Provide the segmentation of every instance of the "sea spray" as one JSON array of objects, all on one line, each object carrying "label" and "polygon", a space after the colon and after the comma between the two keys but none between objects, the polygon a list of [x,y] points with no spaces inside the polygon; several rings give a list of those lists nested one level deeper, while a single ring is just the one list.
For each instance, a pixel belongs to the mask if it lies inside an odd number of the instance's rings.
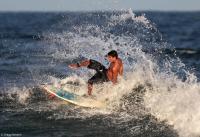
[{"label": "sea spray", "polygon": [[[152,114],[161,120],[167,120],[167,123],[174,126],[174,130],[175,129],[179,132],[180,136],[190,137],[193,136],[199,136],[200,134],[200,124],[199,126],[200,112],[199,106],[200,104],[199,99],[200,95],[199,90],[200,92],[200,87],[199,83],[193,82],[184,81],[184,82],[179,79],[173,77],[169,78],[164,77],[166,78],[164,79],[162,78],[156,81],[158,82],[154,84],[154,90],[148,90],[145,95],[145,104],[146,106],[149,110],[151,114]],[[191,77],[193,77],[192,74]],[[187,77],[190,78],[190,76]]]},{"label": "sea spray", "polygon": [[[31,73],[37,86],[43,83],[53,82],[58,86],[60,79],[71,78],[75,78],[85,82],[81,92],[82,94],[86,93],[87,81],[95,72],[84,68],[73,70],[67,67],[68,64],[78,62],[82,60],[91,58],[103,63],[108,68],[108,63],[103,56],[113,49],[117,50],[124,63],[124,79],[120,79],[118,84],[114,86],[110,83],[106,83],[103,87],[97,85],[94,89],[93,94],[98,96],[98,99],[105,98],[109,101],[108,109],[104,110],[90,110],[82,108],[77,108],[73,106],[64,104],[57,100],[51,100],[39,97],[38,95],[44,93],[40,90],[33,88],[32,92],[26,94],[29,88],[21,89],[17,90],[17,94],[21,94],[20,101],[25,102],[25,110],[33,110],[30,112],[40,112],[45,115],[44,118],[53,119],[63,119],[78,118],[83,119],[92,118],[98,116],[106,123],[105,125],[113,124],[120,127],[124,131],[133,135],[143,135],[148,131],[153,131],[152,126],[154,122],[161,132],[164,124],[169,125],[178,132],[180,136],[198,136],[199,132],[199,128],[198,121],[199,117],[198,100],[199,85],[196,81],[195,75],[189,73],[182,62],[172,53],[166,53],[166,48],[171,51],[168,43],[163,41],[162,36],[156,28],[144,15],[138,16],[130,10],[124,12],[80,14],[76,13],[68,14],[57,20],[54,25],[42,31],[37,43],[27,44],[25,49],[22,45],[23,53],[27,56],[22,56],[22,58],[29,57],[30,59],[25,60],[25,65]],[[30,57],[26,55],[27,51],[32,53]],[[28,83],[23,79],[24,84]],[[52,30],[56,28],[56,32]],[[21,70],[16,71],[21,73]],[[7,91],[12,92],[12,89]],[[68,79],[69,81],[74,79]],[[151,135],[155,135],[153,132]]]},{"label": "sea spray", "polygon": [[[113,49],[117,50],[124,63],[125,71],[125,80],[112,88],[112,92],[108,90],[111,85],[104,86],[101,93],[105,93],[110,100],[110,106],[120,107],[120,101],[123,96],[132,92],[133,89],[139,85],[145,85],[144,104],[147,113],[148,112],[157,118],[161,121],[167,121],[168,124],[173,125],[180,135],[181,136],[199,136],[200,132],[199,129],[199,111],[198,107],[200,102],[198,101],[200,89],[195,77],[186,70],[183,63],[174,54],[173,57],[165,55],[164,48],[171,46],[162,40],[162,36],[156,28],[143,16],[137,17],[130,11],[117,15],[112,15],[106,27],[100,27],[92,25],[76,26],[74,29],[74,33],[68,32],[57,34],[50,34],[49,36],[52,41],[60,43],[62,45],[73,45],[67,49],[72,52],[65,53],[65,57],[70,58],[90,58],[98,60],[107,66],[107,63],[103,57],[109,50]],[[126,28],[126,23],[131,19],[133,22],[138,28],[134,30],[138,33],[133,33],[134,31],[127,30],[121,34],[117,31],[116,27],[118,26]],[[79,72],[86,75],[88,70],[82,69]],[[58,53],[62,56],[62,51]],[[144,26],[138,26],[142,23]],[[137,32],[139,27],[141,31]],[[55,58],[58,55],[54,54]]]}]

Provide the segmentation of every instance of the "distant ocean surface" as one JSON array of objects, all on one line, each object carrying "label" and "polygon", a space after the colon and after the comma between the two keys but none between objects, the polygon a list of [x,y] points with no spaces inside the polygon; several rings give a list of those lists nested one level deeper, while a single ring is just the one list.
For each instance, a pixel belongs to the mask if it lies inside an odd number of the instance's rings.
[{"label": "distant ocean surface", "polygon": [[[0,12],[0,130],[1,136],[6,136],[6,134],[15,134],[26,137],[100,137],[179,137],[200,137],[200,83],[200,12],[133,12],[129,10],[117,12],[51,12],[47,13],[33,12]],[[119,88],[110,90],[110,92],[117,92],[119,98],[110,99],[111,104],[106,110],[93,110],[82,108],[78,108],[72,105],[63,105],[57,100],[49,100],[39,87],[42,84],[74,76],[86,81],[93,73],[86,69],[74,70],[69,69],[66,65],[88,58],[96,59],[108,67],[108,62],[104,59],[104,55],[112,49],[117,50],[124,63],[125,70],[125,80],[119,84]]]}]

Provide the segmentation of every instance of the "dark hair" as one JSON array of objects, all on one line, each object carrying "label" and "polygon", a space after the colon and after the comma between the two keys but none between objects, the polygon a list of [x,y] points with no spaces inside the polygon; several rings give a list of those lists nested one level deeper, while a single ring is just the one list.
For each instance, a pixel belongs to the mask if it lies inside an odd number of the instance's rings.
[{"label": "dark hair", "polygon": [[110,56],[118,58],[118,54],[116,50],[112,50],[105,56]]}]

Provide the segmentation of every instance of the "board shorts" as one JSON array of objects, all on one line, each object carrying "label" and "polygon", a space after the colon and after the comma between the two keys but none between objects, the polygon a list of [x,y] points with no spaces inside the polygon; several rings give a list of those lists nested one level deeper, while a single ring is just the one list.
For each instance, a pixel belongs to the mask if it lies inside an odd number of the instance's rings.
[{"label": "board shorts", "polygon": [[87,67],[87,68],[92,69],[96,71],[95,75],[88,80],[88,83],[91,84],[99,84],[104,82],[108,82],[109,80],[107,76],[107,70],[105,66],[104,66],[100,63],[94,60],[90,59],[90,61],[89,59],[90,63]]}]

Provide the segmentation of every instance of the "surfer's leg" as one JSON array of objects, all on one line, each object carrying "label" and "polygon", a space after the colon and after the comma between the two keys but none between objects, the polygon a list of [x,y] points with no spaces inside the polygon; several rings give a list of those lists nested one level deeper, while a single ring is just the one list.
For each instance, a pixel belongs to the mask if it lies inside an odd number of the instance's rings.
[{"label": "surfer's leg", "polygon": [[91,95],[92,94],[93,84],[94,84],[98,83],[100,76],[99,72],[98,74],[97,72],[93,77],[88,80],[88,95]]},{"label": "surfer's leg", "polygon": [[95,81],[94,82],[95,78],[94,75],[92,78],[88,80],[88,95],[91,95],[92,94],[93,84]]},{"label": "surfer's leg", "polygon": [[91,95],[93,87],[93,84],[88,83],[88,95]]},{"label": "surfer's leg", "polygon": [[91,95],[92,94],[93,84],[99,84],[107,81],[107,79],[105,75],[104,77],[104,73],[100,72],[97,72],[93,77],[88,80],[88,95]]}]

